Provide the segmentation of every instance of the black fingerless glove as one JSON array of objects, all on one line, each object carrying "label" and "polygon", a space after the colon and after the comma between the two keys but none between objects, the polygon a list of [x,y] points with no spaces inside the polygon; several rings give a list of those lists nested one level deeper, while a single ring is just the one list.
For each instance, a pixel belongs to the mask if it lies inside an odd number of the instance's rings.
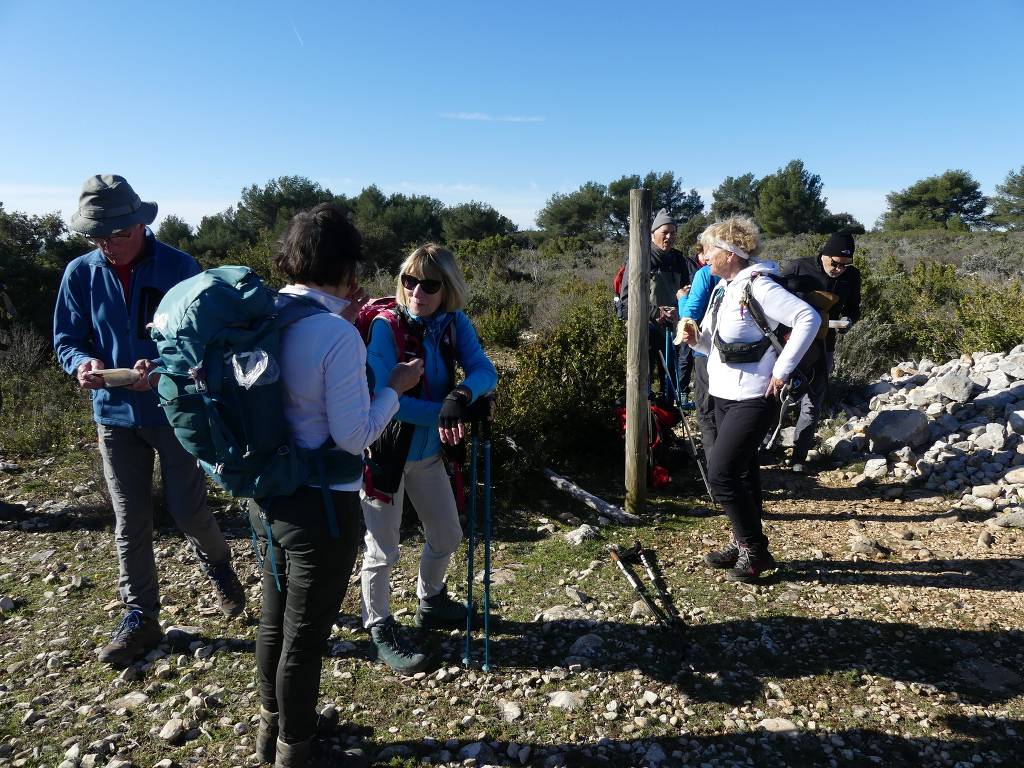
[{"label": "black fingerless glove", "polygon": [[444,429],[456,429],[461,422],[465,421],[465,412],[470,401],[471,395],[465,387],[459,386],[454,389],[447,395],[442,403],[439,419],[439,428]]}]

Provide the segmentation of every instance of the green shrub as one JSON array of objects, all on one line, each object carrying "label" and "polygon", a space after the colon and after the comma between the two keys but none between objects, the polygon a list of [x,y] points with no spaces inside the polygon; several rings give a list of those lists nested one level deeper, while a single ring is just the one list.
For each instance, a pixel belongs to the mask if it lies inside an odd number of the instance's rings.
[{"label": "green shrub", "polygon": [[563,312],[556,324],[517,352],[515,371],[504,376],[499,393],[498,426],[538,460],[580,455],[584,445],[589,456],[597,444],[616,445],[617,427],[611,415],[615,401],[625,389],[625,327],[613,316],[603,285],[576,285],[572,293],[567,287]]},{"label": "green shrub", "polygon": [[498,234],[479,240],[458,240],[451,244],[451,248],[458,258],[459,263],[467,279],[507,279],[509,271],[508,262],[513,253],[519,249],[513,236]]},{"label": "green shrub", "polygon": [[529,308],[516,293],[513,285],[491,279],[479,286],[474,286],[467,312],[473,321],[479,336],[484,343],[507,347],[515,347],[518,343],[520,332],[528,326],[530,312]]},{"label": "green shrub", "polygon": [[590,257],[594,252],[594,244],[586,239],[575,236],[565,236],[548,238],[542,243],[539,249],[539,255],[546,259],[558,259],[565,256],[577,257]]},{"label": "green shrub", "polygon": [[1019,344],[1024,343],[1024,285],[1019,278],[1009,282],[993,286],[972,280],[957,306],[957,322],[951,332],[962,334],[962,346],[965,351],[1006,351]]},{"label": "green shrub", "polygon": [[91,412],[89,397],[58,367],[45,337],[24,327],[16,328],[10,337],[9,347],[0,358],[0,453],[3,457],[43,455],[65,450],[91,433]]}]

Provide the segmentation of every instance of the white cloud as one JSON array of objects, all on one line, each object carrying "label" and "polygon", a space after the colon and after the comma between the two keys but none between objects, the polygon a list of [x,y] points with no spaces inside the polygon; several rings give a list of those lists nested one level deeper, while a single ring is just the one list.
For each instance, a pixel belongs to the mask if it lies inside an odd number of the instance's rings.
[{"label": "white cloud", "polygon": [[532,123],[543,122],[547,119],[542,116],[516,115],[494,116],[487,113],[479,112],[446,112],[440,114],[441,118],[466,121],[491,122],[520,123]]}]

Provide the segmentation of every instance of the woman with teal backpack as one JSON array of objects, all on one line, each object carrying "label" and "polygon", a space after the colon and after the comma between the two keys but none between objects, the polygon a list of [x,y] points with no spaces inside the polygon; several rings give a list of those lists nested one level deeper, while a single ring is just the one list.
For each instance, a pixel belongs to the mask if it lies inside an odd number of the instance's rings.
[{"label": "woman with teal backpack", "polygon": [[[418,568],[416,624],[423,628],[465,628],[468,609],[448,596],[445,577],[450,558],[463,538],[455,496],[443,461],[442,446],[457,446],[465,436],[471,406],[494,390],[498,373],[481,346],[472,324],[462,310],[468,288],[451,252],[436,244],[426,244],[415,250],[402,264],[396,288],[397,325],[380,316],[369,325],[368,361],[378,382],[401,356],[424,360],[424,376],[418,387],[402,396],[395,420],[382,439],[371,448],[362,502],[366,533],[362,573],[362,616],[377,650],[379,659],[398,672],[410,674],[425,668],[428,657],[390,614],[390,572],[398,560],[403,498],[407,491],[423,527],[425,541]],[[456,364],[466,375],[460,383],[456,381]]]},{"label": "woman with teal backpack", "polygon": [[[359,493],[362,481],[358,467],[350,478],[329,478],[329,496],[319,487],[303,486],[292,494],[250,504],[250,517],[263,554],[262,608],[255,649],[261,705],[257,749],[259,760],[283,768],[307,765],[317,721],[316,706],[319,690],[323,649],[345,593],[362,533]],[[366,378],[366,351],[358,332],[349,319],[360,291],[356,279],[361,258],[361,238],[342,208],[326,203],[294,216],[285,230],[274,262],[290,281],[279,293],[326,308],[286,326],[281,337],[280,373],[284,388],[284,412],[294,440],[302,448],[316,449],[332,441],[336,449],[357,456],[380,435],[398,409],[399,396],[417,383],[423,370],[420,361],[401,363],[381,372],[381,383],[372,401]]]}]

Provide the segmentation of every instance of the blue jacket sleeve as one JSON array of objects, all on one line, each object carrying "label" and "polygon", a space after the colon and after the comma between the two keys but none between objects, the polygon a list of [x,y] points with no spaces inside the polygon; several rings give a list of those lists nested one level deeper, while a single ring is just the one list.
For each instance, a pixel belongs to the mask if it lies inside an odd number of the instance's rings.
[{"label": "blue jacket sleeve", "polygon": [[700,323],[708,306],[712,292],[713,282],[710,270],[702,267],[695,275],[688,295],[679,300],[679,317],[688,317]]},{"label": "blue jacket sleeve", "polygon": [[[387,386],[388,378],[397,361],[397,349],[390,325],[385,318],[374,319],[371,328],[370,340],[367,346],[367,362],[373,373],[375,394]],[[441,403],[418,398],[403,394],[399,399],[399,411],[394,415],[395,420],[420,426],[437,427],[441,407]]]},{"label": "blue jacket sleeve", "polygon": [[474,401],[480,397],[488,394],[496,388],[498,380],[496,369],[481,345],[473,324],[462,311],[455,313],[457,358],[466,375],[461,383],[470,390]]},{"label": "blue jacket sleeve", "polygon": [[59,363],[68,374],[74,375],[78,366],[89,359],[98,358],[96,353],[90,352],[91,320],[90,302],[81,280],[76,279],[77,260],[68,265],[61,282],[54,311],[54,327],[53,344]]}]

